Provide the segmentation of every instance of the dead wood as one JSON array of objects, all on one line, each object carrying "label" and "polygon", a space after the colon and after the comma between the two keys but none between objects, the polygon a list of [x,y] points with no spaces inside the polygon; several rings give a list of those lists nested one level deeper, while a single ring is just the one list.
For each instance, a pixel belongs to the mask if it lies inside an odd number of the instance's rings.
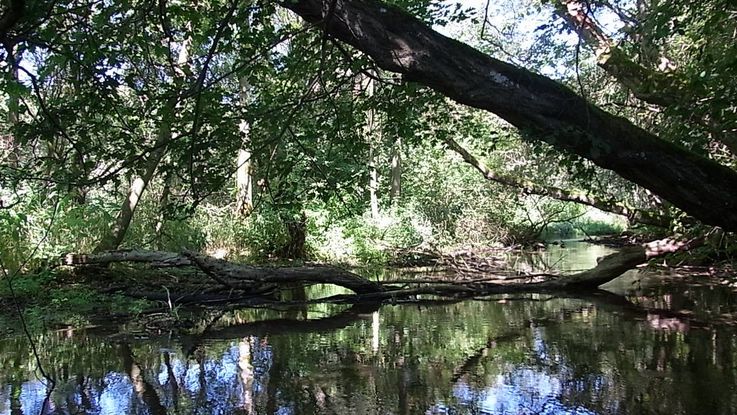
[{"label": "dead wood", "polygon": [[153,267],[184,266],[193,266],[201,270],[222,286],[228,289],[251,290],[264,284],[278,284],[294,282],[332,284],[346,288],[358,294],[384,291],[381,285],[339,268],[325,265],[308,265],[296,267],[272,267],[238,264],[191,252],[179,253],[160,251],[134,250],[124,250],[122,251],[109,251],[91,254],[67,254],[61,258],[61,264],[73,266],[88,265],[104,265],[123,262],[148,263]]},{"label": "dead wood", "polygon": [[104,265],[122,262],[147,263],[155,267],[180,266],[188,266],[192,265],[189,259],[179,253],[162,251],[136,250],[115,250],[89,254],[66,254],[60,258],[60,264],[69,266],[90,265]]},{"label": "dead wood", "polygon": [[115,262],[147,262],[154,266],[188,265],[200,269],[220,284],[220,292],[203,287],[195,292],[172,294],[141,291],[128,294],[159,301],[198,303],[228,302],[239,303],[249,298],[255,298],[270,293],[280,285],[285,283],[334,284],[354,291],[354,295],[338,295],[304,302],[354,303],[416,300],[422,296],[465,298],[493,294],[533,292],[590,292],[652,258],[692,247],[702,242],[703,238],[688,241],[665,239],[623,249],[619,252],[601,258],[597,266],[589,270],[570,275],[538,274],[526,276],[494,275],[482,274],[480,278],[448,281],[421,279],[406,279],[381,282],[370,281],[356,274],[336,267],[323,265],[308,265],[297,267],[269,267],[238,264],[191,252],[180,254],[169,252],[143,251],[116,251],[87,255],[66,255],[61,262],[67,265],[107,264]]}]

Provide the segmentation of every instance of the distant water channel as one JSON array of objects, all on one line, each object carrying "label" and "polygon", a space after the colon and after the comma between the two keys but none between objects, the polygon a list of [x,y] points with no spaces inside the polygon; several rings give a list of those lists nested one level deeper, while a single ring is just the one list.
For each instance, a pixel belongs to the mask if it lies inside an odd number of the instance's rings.
[{"label": "distant water channel", "polygon": [[[36,338],[44,368],[58,381],[50,393],[36,366],[25,338],[10,337],[0,340],[0,414],[354,414],[737,414],[737,336],[729,318],[737,315],[737,300],[728,287],[697,281],[685,286],[676,275],[630,275],[611,288],[625,297],[612,294],[580,298],[542,296],[502,297],[465,302],[383,306],[379,309],[325,305],[284,312],[257,310],[228,313],[202,336],[138,335],[123,336],[81,331],[53,331]],[[519,257],[519,267],[539,267],[540,261],[559,269],[572,270],[594,266],[597,257],[609,253],[606,247],[568,243],[565,248],[555,247],[529,258]],[[278,318],[262,325],[253,321]]]}]

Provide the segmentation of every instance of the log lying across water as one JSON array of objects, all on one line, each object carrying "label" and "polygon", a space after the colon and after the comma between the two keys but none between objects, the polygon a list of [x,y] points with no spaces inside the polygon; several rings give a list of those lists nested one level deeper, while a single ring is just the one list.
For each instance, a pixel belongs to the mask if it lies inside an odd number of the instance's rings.
[{"label": "log lying across water", "polygon": [[415,298],[419,295],[432,295],[444,297],[459,297],[518,292],[591,291],[652,258],[690,248],[702,240],[681,241],[673,239],[664,239],[637,246],[629,247],[600,259],[596,267],[573,275],[561,275],[546,274],[543,280],[528,281],[518,278],[507,281],[493,281],[489,278],[461,281],[433,281],[421,280],[414,282],[405,280],[400,284],[393,282],[374,282],[348,271],[333,266],[321,265],[308,265],[293,267],[273,267],[238,264],[192,252],[181,253],[137,250],[104,252],[86,255],[82,254],[68,254],[61,259],[62,265],[74,266],[87,265],[103,265],[121,262],[147,263],[154,267],[188,266],[197,268],[212,278],[224,290],[228,292],[223,301],[233,300],[244,297],[233,294],[237,290],[254,297],[265,292],[264,287],[274,287],[287,283],[332,284],[352,290],[355,295],[340,295],[313,301],[354,303],[364,301],[392,301]]}]

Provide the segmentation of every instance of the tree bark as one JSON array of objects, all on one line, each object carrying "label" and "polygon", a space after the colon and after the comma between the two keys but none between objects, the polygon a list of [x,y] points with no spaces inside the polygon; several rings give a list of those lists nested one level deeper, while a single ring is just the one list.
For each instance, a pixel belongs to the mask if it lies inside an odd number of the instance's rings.
[{"label": "tree bark", "polygon": [[[590,291],[616,278],[625,272],[655,257],[695,247],[704,241],[704,237],[687,241],[664,239],[633,247],[629,247],[600,259],[598,265],[592,269],[571,275],[546,275],[547,279],[535,282],[525,282],[515,278],[513,282],[490,282],[488,278],[463,281],[434,281],[438,284],[428,284],[426,280],[406,281],[400,285],[395,281],[380,283],[370,281],[355,274],[335,267],[314,265],[297,267],[262,267],[233,263],[190,252],[180,254],[169,252],[143,251],[116,251],[87,255],[67,255],[60,260],[63,265],[109,264],[115,262],[146,262],[162,266],[183,265],[196,266],[210,276],[222,286],[230,289],[230,295],[209,297],[205,294],[195,295],[187,294],[177,295],[175,301],[181,302],[188,296],[187,301],[222,301],[243,299],[243,295],[233,294],[237,290],[245,291],[251,298],[259,293],[253,290],[260,284],[273,288],[273,284],[304,283],[335,284],[355,292],[353,296],[341,295],[314,300],[318,302],[354,303],[368,301],[386,301],[404,299],[416,299],[420,295],[431,295],[449,297],[458,296],[463,297],[493,294],[521,292],[535,292]],[[149,293],[145,298],[156,299],[169,299],[170,295],[158,297]],[[414,288],[407,288],[407,284],[420,284]]]},{"label": "tree bark", "polygon": [[398,136],[392,148],[391,163],[391,176],[390,199],[392,202],[396,202],[401,195],[401,186],[402,164],[401,152],[402,144],[401,137]]},{"label": "tree bark", "polygon": [[178,253],[174,252],[139,250],[117,250],[90,254],[67,254],[61,257],[59,261],[60,265],[72,266],[89,265],[104,265],[121,262],[144,263],[150,263],[155,266],[160,267],[191,266],[192,262],[186,257]]},{"label": "tree bark", "polygon": [[167,218],[167,211],[169,204],[169,199],[171,192],[171,182],[172,178],[170,173],[167,173],[163,180],[163,188],[159,200],[158,215],[157,222],[155,226],[155,235],[156,247],[159,251],[164,250],[165,245],[164,241],[165,233],[165,226]]},{"label": "tree bark", "polygon": [[[369,178],[369,193],[371,217],[376,220],[379,216],[378,187],[377,154],[377,143],[381,141],[378,136],[380,133],[380,127],[377,118],[376,110],[370,108],[365,111],[365,126],[363,132],[369,148],[368,160]],[[372,99],[374,95],[374,81],[371,77],[361,74],[360,79],[361,88],[367,99]]]},{"label": "tree bark", "polygon": [[[239,125],[239,129],[242,139],[242,145],[238,152],[237,160],[236,181],[236,204],[235,213],[243,217],[248,216],[251,212],[253,208],[252,161],[250,130],[250,126],[247,120],[242,119]],[[245,107],[249,101],[248,90],[250,86],[246,78],[242,76],[239,79],[239,97],[241,105]]]},{"label": "tree bark", "polygon": [[292,0],[280,3],[310,22],[318,24],[328,33],[368,54],[383,69],[403,74],[406,80],[424,84],[463,104],[492,112],[519,128],[531,139],[546,142],[559,149],[574,153],[648,189],[705,223],[720,226],[730,231],[737,231],[737,172],[674,144],[664,141],[624,119],[610,114],[591,104],[568,88],[548,78],[490,57],[464,44],[439,34],[414,17],[396,7],[373,0]]},{"label": "tree bark", "polygon": [[331,284],[338,285],[360,294],[369,292],[384,291],[381,285],[339,268],[330,266],[314,265],[295,267],[263,267],[232,263],[207,256],[189,252],[182,254],[171,252],[148,251],[144,250],[122,250],[88,254],[67,254],[60,259],[60,264],[69,266],[92,265],[102,265],[121,262],[150,263],[155,266],[196,266],[226,286],[243,286],[242,282],[251,282],[268,284],[301,282]]},{"label": "tree bark", "polygon": [[189,253],[185,254],[194,264],[207,273],[217,275],[224,279],[239,281],[253,281],[261,283],[288,283],[299,282],[333,284],[346,288],[358,294],[381,291],[385,290],[381,285],[363,278],[350,272],[332,266],[315,266],[287,267],[272,268],[230,263],[226,261],[212,258],[204,255]]},{"label": "tree bark", "polygon": [[166,151],[167,144],[171,141],[171,130],[169,118],[173,113],[175,99],[170,99],[163,114],[161,119],[157,138],[154,147],[144,165],[143,173],[139,176],[135,176],[132,181],[125,200],[122,205],[115,224],[111,230],[111,232],[104,237],[93,252],[99,252],[117,249],[124,239],[144,191],[148,186]]},{"label": "tree bark", "polygon": [[593,207],[603,211],[624,216],[632,223],[637,223],[664,228],[670,226],[670,218],[658,212],[639,209],[630,209],[623,204],[614,200],[605,200],[587,195],[579,192],[571,191],[551,186],[545,186],[498,173],[490,169],[466,149],[450,137],[446,137],[444,140],[451,150],[457,153],[470,165],[482,174],[485,179],[507,186],[521,189],[524,193],[544,196],[563,201],[572,202]]}]

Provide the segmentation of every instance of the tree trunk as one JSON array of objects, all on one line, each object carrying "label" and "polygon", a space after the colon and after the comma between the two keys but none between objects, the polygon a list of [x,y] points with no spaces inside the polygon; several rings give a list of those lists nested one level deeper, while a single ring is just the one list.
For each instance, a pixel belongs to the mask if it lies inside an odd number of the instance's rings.
[{"label": "tree trunk", "polygon": [[463,158],[465,162],[472,166],[483,175],[485,179],[507,186],[518,188],[527,194],[532,194],[544,196],[563,201],[572,202],[594,207],[603,211],[620,215],[627,217],[630,223],[637,223],[664,228],[670,226],[670,218],[659,212],[637,209],[632,209],[619,202],[610,199],[604,200],[581,193],[550,186],[544,186],[498,173],[490,169],[466,149],[450,137],[446,137],[444,141],[449,147]]},{"label": "tree trunk", "polygon": [[[0,154],[5,153],[5,161],[12,166],[16,166],[19,160],[18,150],[14,135],[13,127],[15,127],[19,120],[19,96],[15,93],[11,92],[7,94],[7,130],[5,135],[0,136]],[[19,68],[18,70],[19,58],[15,55],[18,54],[18,48],[12,45],[6,45],[6,61],[10,75],[10,79],[14,82],[18,82]]]},{"label": "tree trunk", "polygon": [[165,246],[164,240],[165,234],[164,228],[166,223],[167,216],[166,214],[169,204],[169,199],[171,191],[171,174],[167,173],[163,180],[163,188],[159,199],[158,218],[155,228],[156,248],[159,250],[163,250]]},{"label": "tree trunk", "polygon": [[286,244],[277,250],[276,255],[281,258],[286,259],[307,259],[307,253],[306,239],[307,235],[307,218],[305,213],[303,210],[298,218],[288,215],[281,217],[286,228],[289,239]]},{"label": "tree trunk", "polygon": [[531,139],[546,142],[559,149],[574,153],[648,189],[705,223],[721,226],[730,231],[737,231],[737,172],[674,144],[664,141],[624,119],[607,113],[591,104],[568,88],[548,78],[490,57],[460,42],[448,38],[434,31],[417,19],[396,7],[373,0],[295,0],[280,3],[310,22],[319,24],[331,35],[354,46],[372,57],[381,68],[404,74],[406,80],[422,83],[461,103],[492,112],[519,128]]},{"label": "tree trunk", "polygon": [[401,185],[402,165],[401,150],[402,144],[401,137],[398,137],[395,142],[392,148],[391,165],[391,178],[390,199],[394,204],[401,195]]},{"label": "tree trunk", "polygon": [[369,183],[370,201],[371,217],[374,219],[378,219],[380,214],[379,209],[379,204],[377,191],[379,181],[377,168],[375,143],[371,142],[369,145]]},{"label": "tree trunk", "polygon": [[[174,116],[176,106],[179,100],[177,96],[167,99],[163,106],[159,128],[154,146],[144,164],[141,175],[133,178],[127,194],[127,198],[123,203],[115,224],[109,234],[104,237],[94,251],[99,252],[117,249],[124,239],[144,191],[152,179],[166,151],[168,144],[172,139],[171,122]],[[181,46],[174,70],[175,83],[181,87],[187,75],[183,69],[189,60],[189,49],[191,40],[185,40]]]},{"label": "tree trunk", "polygon": [[[370,108],[365,111],[365,118],[364,137],[368,144],[369,150],[368,158],[369,180],[369,193],[371,217],[376,220],[379,216],[378,188],[377,155],[377,143],[381,141],[378,136],[380,134],[379,125],[375,109]],[[370,77],[364,74],[360,75],[360,85],[363,92],[368,100],[372,99],[374,95],[374,80]]]},{"label": "tree trunk", "polygon": [[[236,206],[235,210],[236,214],[244,217],[249,215],[253,208],[252,164],[251,160],[252,156],[251,149],[250,126],[247,120],[242,119],[239,125],[239,129],[242,139],[242,147],[238,150],[236,177]],[[239,79],[239,97],[241,106],[245,107],[249,101],[248,90],[250,86],[246,78],[242,76]]]},{"label": "tree trunk", "polygon": [[88,254],[67,254],[60,259],[60,264],[72,266],[89,265],[103,265],[122,262],[150,263],[154,266],[196,266],[219,282],[224,281],[223,286],[253,286],[242,282],[249,282],[269,284],[290,283],[299,282],[333,284],[338,285],[359,293],[383,291],[383,286],[352,273],[336,267],[315,265],[296,267],[263,267],[237,264],[194,253],[178,254],[179,253],[139,250],[122,250]]},{"label": "tree trunk", "polygon": [[126,199],[123,203],[115,224],[108,235],[105,236],[93,252],[99,252],[117,249],[124,239],[144,191],[151,181],[158,166],[166,151],[167,144],[171,141],[171,135],[170,118],[173,113],[175,103],[175,99],[170,99],[167,103],[161,119],[157,138],[154,147],[145,163],[142,175],[133,177]]},{"label": "tree trunk", "polygon": [[[178,265],[196,266],[229,291],[229,295],[210,298],[205,293],[201,301],[237,301],[245,295],[252,297],[258,294],[258,286],[290,283],[333,284],[346,288],[354,292],[355,296],[339,295],[312,301],[347,303],[355,303],[365,301],[391,301],[401,299],[415,299],[421,295],[431,295],[447,297],[468,296],[521,292],[535,292],[590,291],[616,278],[623,273],[653,258],[678,251],[690,249],[703,243],[704,237],[688,241],[681,241],[673,239],[664,239],[633,247],[629,247],[600,259],[595,268],[572,275],[545,275],[547,279],[532,281],[542,275],[528,276],[529,281],[520,282],[518,278],[508,281],[492,281],[488,278],[459,281],[436,281],[430,282],[426,280],[373,282],[348,271],[328,266],[276,267],[263,267],[232,263],[199,254],[188,252],[181,255],[169,252],[135,251],[115,251],[89,255],[67,255],[60,262],[64,265],[106,264],[116,262],[148,262],[165,266]],[[168,292],[166,296],[145,295],[150,299],[170,299]],[[186,295],[177,295],[175,300],[181,302]],[[417,288],[408,288],[406,284],[418,284]]]}]

